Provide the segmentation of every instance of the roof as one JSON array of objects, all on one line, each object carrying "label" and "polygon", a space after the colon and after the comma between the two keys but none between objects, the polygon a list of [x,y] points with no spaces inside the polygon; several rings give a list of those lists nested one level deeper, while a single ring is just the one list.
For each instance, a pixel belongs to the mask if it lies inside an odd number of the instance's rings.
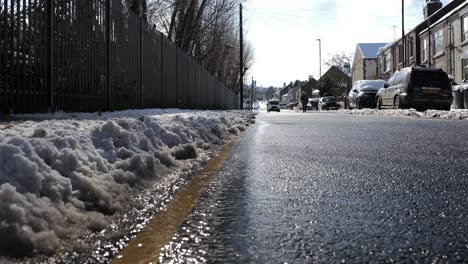
[{"label": "roof", "polygon": [[[467,6],[468,6],[468,2],[465,3],[455,8],[443,16],[431,25],[431,27],[435,26],[441,22],[452,16],[457,12],[459,12],[459,11]],[[420,35],[426,33],[428,30],[428,28],[427,28],[420,32]]]},{"label": "roof", "polygon": [[[461,5],[465,6],[466,2],[465,1],[467,0],[451,0],[444,6],[438,10],[430,16],[426,18],[419,24],[410,31],[415,31],[419,34],[422,34],[427,31],[427,28],[428,24],[433,25],[439,23],[441,18],[443,18],[449,12],[455,9],[460,9],[456,8]],[[388,49],[388,48],[401,41],[401,37],[395,40],[395,41],[388,44],[384,47],[382,49],[379,53],[383,53],[381,52]],[[408,34],[406,32],[405,36]]]},{"label": "roof", "polygon": [[336,73],[343,77],[351,79],[351,76],[343,71],[343,70],[338,67],[333,65],[325,72],[319,80],[320,81],[324,76],[328,76],[328,75]]},{"label": "roof", "polygon": [[379,49],[388,44],[386,43],[358,43],[357,45],[364,59],[365,58],[377,58],[378,56]]}]

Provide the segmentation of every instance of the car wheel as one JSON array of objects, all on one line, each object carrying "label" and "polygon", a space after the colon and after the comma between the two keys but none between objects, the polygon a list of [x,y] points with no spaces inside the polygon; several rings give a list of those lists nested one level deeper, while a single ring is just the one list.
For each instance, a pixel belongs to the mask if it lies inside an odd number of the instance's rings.
[{"label": "car wheel", "polygon": [[379,110],[383,109],[382,108],[382,102],[380,97],[377,97],[376,104],[376,108]]},{"label": "car wheel", "polygon": [[393,104],[393,109],[402,109],[400,97],[398,94],[397,96],[395,96]]},{"label": "car wheel", "polygon": [[358,109],[362,109],[362,108],[359,98],[356,100],[356,108]]}]

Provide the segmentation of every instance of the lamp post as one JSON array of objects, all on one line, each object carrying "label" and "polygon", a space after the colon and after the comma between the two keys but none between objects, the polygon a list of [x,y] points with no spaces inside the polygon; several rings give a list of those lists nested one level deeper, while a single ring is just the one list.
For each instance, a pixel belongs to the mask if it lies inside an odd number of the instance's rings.
[{"label": "lamp post", "polygon": [[404,0],[402,0],[402,53],[403,51],[402,61],[403,65],[402,66],[404,69],[406,62],[406,57],[405,59],[406,51],[405,38],[404,23],[405,19],[404,18],[405,13],[404,8]]},{"label": "lamp post", "polygon": [[240,69],[240,85],[239,89],[240,95],[240,107],[239,105],[240,110],[243,110],[243,90],[244,82],[243,77],[244,79],[244,74],[243,49],[243,23],[242,8],[242,4],[239,5],[240,18],[239,25],[240,29],[239,34],[240,35],[239,39],[240,43],[239,42],[240,48],[240,52],[239,57],[240,65],[239,63]]},{"label": "lamp post", "polygon": [[321,77],[321,39],[316,39],[317,42],[318,40],[319,46],[319,80]]}]

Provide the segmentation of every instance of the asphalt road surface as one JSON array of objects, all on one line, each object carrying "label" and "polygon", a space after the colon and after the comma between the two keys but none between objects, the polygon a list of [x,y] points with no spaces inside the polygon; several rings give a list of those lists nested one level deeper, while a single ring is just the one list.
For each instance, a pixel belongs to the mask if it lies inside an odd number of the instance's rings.
[{"label": "asphalt road surface", "polygon": [[229,263],[359,263],[365,262],[395,263],[468,263],[468,122],[458,121],[377,116],[359,116],[329,113],[259,113],[255,126],[251,126],[236,144],[222,169],[200,201],[196,208],[161,255],[160,262],[188,263],[192,262]]}]

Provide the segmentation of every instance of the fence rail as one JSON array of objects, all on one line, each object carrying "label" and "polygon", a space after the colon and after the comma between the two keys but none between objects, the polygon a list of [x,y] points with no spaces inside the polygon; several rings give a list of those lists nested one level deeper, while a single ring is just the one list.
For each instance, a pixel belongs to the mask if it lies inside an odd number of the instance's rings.
[{"label": "fence rail", "polygon": [[153,30],[147,22],[130,10],[128,0],[0,0],[0,113],[19,113],[44,112],[57,110],[70,111],[99,111],[141,108],[233,109],[238,107],[238,96],[220,82],[189,56],[171,42],[161,33]]}]

